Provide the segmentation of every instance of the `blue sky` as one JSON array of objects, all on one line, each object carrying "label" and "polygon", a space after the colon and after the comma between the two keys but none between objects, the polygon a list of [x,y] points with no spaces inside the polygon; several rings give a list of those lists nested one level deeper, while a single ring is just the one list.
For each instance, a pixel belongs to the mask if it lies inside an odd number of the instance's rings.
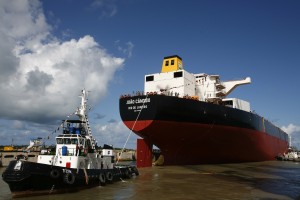
[{"label": "blue sky", "polygon": [[[2,104],[0,104],[0,144],[10,144],[13,137],[15,144],[29,144],[30,138],[51,136],[45,144],[51,144],[55,135],[51,133],[59,126],[59,121],[75,110],[79,102],[78,94],[83,87],[91,90],[90,97],[93,107],[90,117],[94,134],[100,144],[107,143],[119,147],[123,146],[130,132],[122,123],[119,114],[118,101],[121,94],[143,90],[144,74],[159,73],[163,57],[176,54],[182,57],[185,70],[195,73],[219,74],[223,81],[251,76],[252,84],[239,87],[229,96],[250,101],[252,110],[268,119],[291,134],[295,145],[300,147],[300,96],[299,92],[300,50],[300,1],[271,0],[249,1],[227,0],[187,1],[167,0],[163,1],[153,0],[105,0],[15,1],[6,0],[0,3],[0,22],[4,25],[0,29],[0,83]],[[127,148],[134,148],[136,136],[131,135]]]}]

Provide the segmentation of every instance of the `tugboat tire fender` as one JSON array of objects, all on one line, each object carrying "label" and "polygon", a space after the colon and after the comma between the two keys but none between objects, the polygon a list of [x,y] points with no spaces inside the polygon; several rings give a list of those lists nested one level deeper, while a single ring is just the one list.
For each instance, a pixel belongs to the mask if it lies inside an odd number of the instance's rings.
[{"label": "tugboat tire fender", "polygon": [[100,183],[104,185],[106,181],[105,175],[102,173],[99,174],[99,179]]},{"label": "tugboat tire fender", "polygon": [[125,169],[125,177],[127,178],[131,178],[132,176],[132,174],[131,174],[129,169],[127,169],[129,168]]},{"label": "tugboat tire fender", "polygon": [[139,175],[139,173],[136,167],[132,167],[131,170],[132,168],[133,174],[134,172],[137,177]]},{"label": "tugboat tire fender", "polygon": [[75,182],[75,178],[74,174],[70,173],[66,173],[68,174],[65,174],[64,178],[64,182],[70,185],[71,185]]},{"label": "tugboat tire fender", "polygon": [[50,173],[51,178],[57,179],[58,177],[59,179],[60,173],[57,169],[56,169],[52,169]]},{"label": "tugboat tire fender", "polygon": [[27,160],[28,158],[28,157],[22,154],[18,155],[14,158],[17,160]]},{"label": "tugboat tire fender", "polygon": [[113,174],[111,172],[107,172],[106,175],[106,179],[110,182],[114,181],[113,180]]}]

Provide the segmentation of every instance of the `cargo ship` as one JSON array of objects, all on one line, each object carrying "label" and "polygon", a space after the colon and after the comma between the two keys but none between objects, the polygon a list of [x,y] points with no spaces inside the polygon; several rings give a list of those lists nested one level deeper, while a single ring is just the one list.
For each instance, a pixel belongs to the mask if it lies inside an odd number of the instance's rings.
[{"label": "cargo ship", "polygon": [[164,57],[163,61],[161,73],[150,74],[145,76],[145,80],[144,91],[128,95],[121,95],[119,103],[120,116],[125,125],[136,134],[142,138],[138,140],[137,149],[137,166],[151,166],[151,152],[153,145],[159,148],[164,158],[164,165],[192,165],[206,163],[227,163],[250,162],[274,160],[277,155],[285,153],[288,149],[288,134],[283,131],[272,123],[251,110],[249,102],[236,98],[228,98],[228,95],[238,86],[252,83],[250,77],[241,80],[221,81],[219,75],[210,75],[203,73],[197,74],[193,74],[183,69],[183,64],[182,60],[178,55]]}]

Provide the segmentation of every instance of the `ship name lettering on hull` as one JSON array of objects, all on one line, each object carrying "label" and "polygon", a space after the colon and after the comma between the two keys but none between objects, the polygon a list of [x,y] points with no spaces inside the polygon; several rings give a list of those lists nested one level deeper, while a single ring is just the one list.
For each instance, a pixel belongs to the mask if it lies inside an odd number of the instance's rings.
[{"label": "ship name lettering on hull", "polygon": [[134,104],[145,103],[149,103],[150,102],[150,98],[146,98],[142,99],[139,98],[134,100],[132,99],[127,100],[126,104],[129,105]]},{"label": "ship name lettering on hull", "polygon": [[[139,99],[131,99],[127,100],[126,104],[129,105],[128,108],[128,110],[133,110],[134,112],[139,111],[143,109],[147,109],[147,105],[145,105],[145,104],[150,102],[150,98],[146,98],[142,99],[138,98]],[[133,105],[135,104],[143,104],[141,105]]]},{"label": "ship name lettering on hull", "polygon": [[142,109],[147,109],[147,105],[142,105],[138,106],[130,106],[129,105],[128,110],[140,111]]}]

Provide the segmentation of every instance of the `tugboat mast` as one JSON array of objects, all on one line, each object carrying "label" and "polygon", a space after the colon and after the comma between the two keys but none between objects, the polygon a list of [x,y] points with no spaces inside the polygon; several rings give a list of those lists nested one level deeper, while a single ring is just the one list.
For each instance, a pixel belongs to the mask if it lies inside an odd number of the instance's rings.
[{"label": "tugboat mast", "polygon": [[87,99],[88,93],[84,88],[81,92],[83,93],[78,97],[81,97],[81,103],[79,107],[78,107],[76,112],[75,113],[83,123],[85,127],[86,133],[87,131],[87,135],[86,137],[90,139],[93,150],[96,146],[96,142],[92,135],[92,133],[89,122],[87,114],[87,103],[88,97]]},{"label": "tugboat mast", "polygon": [[86,110],[87,106],[87,92],[84,88],[82,91],[82,94],[78,97],[81,97],[81,102],[80,107],[78,107],[77,111],[75,113],[79,118],[81,121],[85,121],[86,119],[87,114],[86,112],[87,108]]}]

